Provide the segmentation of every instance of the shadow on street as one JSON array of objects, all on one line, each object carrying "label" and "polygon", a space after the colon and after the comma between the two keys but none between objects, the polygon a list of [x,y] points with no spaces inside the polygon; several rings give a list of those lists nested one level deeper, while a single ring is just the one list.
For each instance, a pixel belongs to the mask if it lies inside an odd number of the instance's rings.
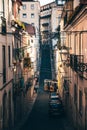
[{"label": "shadow on street", "polygon": [[58,130],[74,130],[74,129],[71,122],[70,122],[66,116],[54,118],[50,118],[48,112],[48,106],[49,96],[49,92],[45,92],[43,89],[43,87],[40,87],[38,91],[38,94],[35,102],[33,106],[32,110],[27,119],[25,123],[20,130],[36,130],[34,129],[39,130],[55,130],[53,129]]}]

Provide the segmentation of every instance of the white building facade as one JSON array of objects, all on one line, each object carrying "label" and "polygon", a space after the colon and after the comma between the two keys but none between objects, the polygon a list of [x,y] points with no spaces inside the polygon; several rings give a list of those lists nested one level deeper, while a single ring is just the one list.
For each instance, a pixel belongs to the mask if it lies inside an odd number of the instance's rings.
[{"label": "white building facade", "polygon": [[34,52],[30,54],[31,58],[33,61],[34,63],[35,61],[34,66],[34,72],[37,73],[38,73],[39,69],[40,57],[40,51],[39,53],[40,49],[40,45],[39,36],[40,38],[39,27],[40,25],[39,24],[40,10],[40,3],[37,1],[32,1],[22,0],[23,5],[20,10],[20,20],[23,22],[30,24],[35,27],[35,36],[31,37],[30,38],[30,43],[31,45],[32,43],[31,48],[33,51]]},{"label": "white building facade", "polygon": [[60,4],[58,7],[55,2],[52,2],[43,6],[41,6],[40,11],[40,29],[41,35],[42,45],[47,44],[50,46],[51,50],[51,65],[52,75],[52,79],[57,79],[57,75],[58,73],[57,74],[58,68],[57,61],[58,61],[57,59],[58,55],[57,48],[58,36],[57,34],[58,30],[58,26],[60,22],[61,15],[63,7],[63,4]]}]

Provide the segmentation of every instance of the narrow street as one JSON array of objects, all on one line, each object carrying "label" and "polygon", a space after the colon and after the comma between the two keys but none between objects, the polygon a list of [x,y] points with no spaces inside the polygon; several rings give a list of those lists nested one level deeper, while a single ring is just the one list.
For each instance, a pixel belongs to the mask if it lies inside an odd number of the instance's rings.
[{"label": "narrow street", "polygon": [[87,41],[87,0],[0,0],[0,64],[0,130],[87,130]]},{"label": "narrow street", "polygon": [[49,92],[44,91],[44,86],[42,85],[45,78],[46,79],[51,79],[51,68],[50,55],[50,51],[49,46],[43,46],[42,53],[41,72],[40,70],[40,84],[37,94],[35,102],[29,115],[24,124],[22,124],[22,126],[20,130],[48,130],[74,130],[74,129],[71,122],[68,119],[66,115],[66,113],[63,117],[61,116],[56,118],[54,117],[50,117],[48,112],[49,106]]},{"label": "narrow street", "polygon": [[67,118],[66,116],[62,117],[52,118],[49,117],[48,110],[49,106],[48,105],[49,97],[49,93],[44,91],[43,88],[44,87],[40,87],[38,91],[38,94],[35,102],[33,106],[32,110],[27,119],[25,124],[24,124],[20,130],[36,130],[34,129],[39,130],[55,130],[53,129],[58,130],[74,130],[74,128],[73,128],[71,123]]}]

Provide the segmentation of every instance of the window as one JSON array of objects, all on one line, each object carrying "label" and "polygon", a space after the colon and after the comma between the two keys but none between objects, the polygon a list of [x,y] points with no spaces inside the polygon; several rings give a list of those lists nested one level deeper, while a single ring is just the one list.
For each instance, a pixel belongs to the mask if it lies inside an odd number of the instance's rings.
[{"label": "window", "polygon": [[22,7],[23,10],[26,10],[26,5],[25,3]]},{"label": "window", "polygon": [[31,39],[31,43],[33,43],[33,39]]},{"label": "window", "polygon": [[30,23],[32,24],[33,27],[34,25],[34,23]]},{"label": "window", "polygon": [[77,87],[75,83],[74,88],[74,103],[77,104]]},{"label": "window", "polygon": [[83,52],[83,33],[81,33],[80,35],[80,39],[79,43],[80,41],[80,45],[79,54],[81,54],[82,56]]},{"label": "window", "polygon": [[58,16],[58,25],[60,23],[61,15],[60,13]]},{"label": "window", "polygon": [[32,13],[31,16],[31,18],[34,18],[34,13]]},{"label": "window", "polygon": [[4,18],[5,12],[5,2],[6,1],[2,0],[2,5],[3,3],[2,7],[3,5],[2,10],[3,16]]},{"label": "window", "polygon": [[29,53],[27,53],[27,57],[29,57]]},{"label": "window", "polygon": [[30,40],[28,40],[28,46],[30,46]]},{"label": "window", "polygon": [[31,4],[31,9],[34,9],[34,4]]},{"label": "window", "polygon": [[26,18],[27,16],[27,14],[25,12],[22,16],[24,17],[22,18]]},{"label": "window", "polygon": [[4,45],[2,47],[2,58],[3,70],[3,85],[6,81],[6,51],[5,53],[6,49]]},{"label": "window", "polygon": [[56,0],[56,4],[59,5],[64,5],[65,4],[65,0]]},{"label": "window", "polygon": [[79,112],[81,116],[82,114],[82,91],[80,89],[79,94]]},{"label": "window", "polygon": [[10,46],[8,46],[8,64],[9,68],[11,63],[10,62]]},{"label": "window", "polygon": [[7,5],[8,3],[7,7],[8,13],[8,25],[10,22],[10,13],[9,8],[10,10],[9,0],[8,1]]},{"label": "window", "polygon": [[3,17],[1,17],[2,23],[2,27],[1,28],[3,29],[1,30],[3,35],[6,35],[6,19]]}]

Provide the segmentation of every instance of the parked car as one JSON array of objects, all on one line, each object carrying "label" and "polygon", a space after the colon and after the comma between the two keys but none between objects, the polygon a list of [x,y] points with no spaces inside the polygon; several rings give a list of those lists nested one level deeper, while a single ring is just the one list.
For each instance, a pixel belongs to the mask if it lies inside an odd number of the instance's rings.
[{"label": "parked car", "polygon": [[53,98],[61,96],[58,94],[60,93],[54,92],[50,92],[49,97],[49,98]]},{"label": "parked car", "polygon": [[49,116],[60,116],[61,114],[61,117],[64,113],[64,108],[61,100],[57,100],[55,101],[54,99],[54,102],[50,102],[49,105]]},{"label": "parked car", "polygon": [[58,82],[56,81],[54,81],[50,79],[44,79],[44,90],[47,91],[52,92],[56,92],[58,88],[57,85]]},{"label": "parked car", "polygon": [[61,99],[60,95],[54,92],[52,92],[51,94],[50,92],[49,98],[49,102],[54,102],[55,101],[56,103],[57,100],[61,100]]},{"label": "parked car", "polygon": [[49,105],[54,104],[56,104],[60,102],[62,103],[62,101],[59,97],[57,98],[53,98],[49,100]]}]

